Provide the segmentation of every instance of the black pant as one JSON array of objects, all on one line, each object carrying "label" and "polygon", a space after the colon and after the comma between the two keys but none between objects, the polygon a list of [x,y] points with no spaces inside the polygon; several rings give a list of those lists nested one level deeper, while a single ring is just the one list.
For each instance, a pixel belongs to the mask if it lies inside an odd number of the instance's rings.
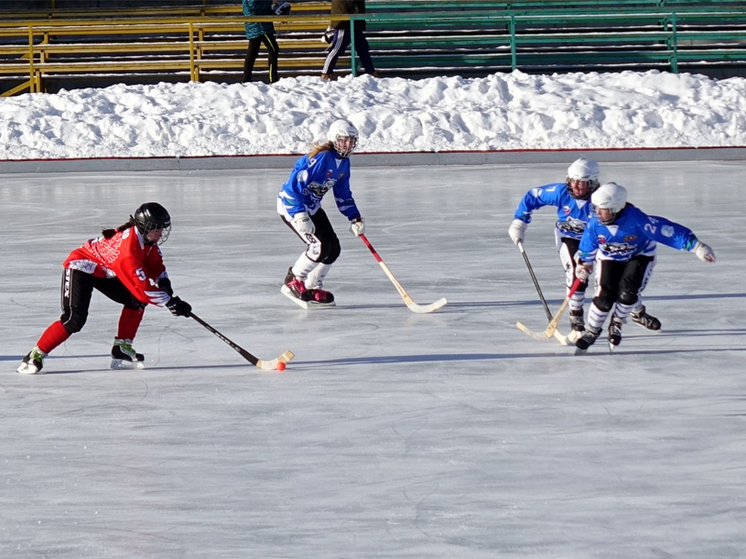
[{"label": "black pant", "polygon": [[[350,29],[346,30],[335,30],[333,41],[323,67],[323,74],[331,74],[335,67],[339,56],[345,52],[351,41],[350,36]],[[365,70],[369,74],[373,74],[375,70],[369,50],[369,45],[364,33],[361,29],[355,28],[355,49]]]},{"label": "black pant", "polygon": [[306,254],[311,261],[327,264],[335,263],[341,252],[340,242],[329,220],[327,215],[323,209],[319,209],[314,215],[310,216],[315,227],[315,231],[313,235],[302,235],[293,227],[292,223],[282,216],[283,221],[300,237],[307,246]]},{"label": "black pant", "polygon": [[608,312],[617,301],[622,304],[630,306],[635,304],[639,298],[639,294],[644,288],[648,278],[648,267],[655,261],[653,257],[638,255],[625,262],[603,260],[599,262],[600,268],[598,283],[598,292],[594,299],[594,303],[600,311]]},{"label": "black pant", "polygon": [[249,40],[249,45],[244,67],[244,82],[251,82],[252,78],[253,68],[262,43],[266,46],[268,53],[269,77],[269,82],[272,83],[278,81],[278,59],[279,47],[274,34],[266,34]]},{"label": "black pant", "polygon": [[78,270],[65,269],[62,276],[61,295],[61,304],[62,310],[61,321],[66,330],[72,334],[81,331],[87,320],[93,290],[96,289],[110,299],[128,308],[137,310],[145,308],[145,304],[138,300],[122,283],[118,278],[100,278]]}]

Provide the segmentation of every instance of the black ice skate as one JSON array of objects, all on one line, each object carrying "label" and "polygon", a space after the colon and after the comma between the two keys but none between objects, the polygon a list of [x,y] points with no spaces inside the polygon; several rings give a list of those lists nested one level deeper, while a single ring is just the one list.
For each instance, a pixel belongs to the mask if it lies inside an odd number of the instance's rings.
[{"label": "black ice skate", "polygon": [[570,310],[569,315],[571,330],[567,337],[568,341],[575,342],[584,334],[585,329],[583,308],[576,310]]},{"label": "black ice skate", "polygon": [[577,310],[570,310],[569,313],[571,329],[575,331],[581,332],[585,330],[584,317],[584,312],[582,308]]},{"label": "black ice skate", "polygon": [[18,367],[17,372],[23,374],[37,374],[43,367],[43,361],[47,354],[35,347],[24,357],[20,366]]},{"label": "black ice skate", "polygon": [[622,331],[621,333],[623,322],[615,316],[612,316],[609,326],[608,331],[608,338],[609,348],[611,352],[621,343],[622,337]]},{"label": "black ice skate", "polygon": [[320,289],[307,289],[303,281],[295,277],[292,272],[292,268],[290,268],[285,277],[284,284],[281,289],[282,293],[303,309],[307,309],[319,307],[328,307],[335,306],[334,297],[330,292]]},{"label": "black ice skate", "polygon": [[587,349],[594,343],[601,333],[601,328],[596,329],[592,328],[587,328],[584,333],[575,343],[576,349],[575,354],[577,355],[586,353]]},{"label": "black ice skate", "polygon": [[646,312],[646,308],[643,304],[638,310],[631,312],[630,316],[633,322],[642,326],[650,330],[656,331],[661,328],[661,323],[659,319],[651,315]]},{"label": "black ice skate", "polygon": [[145,367],[144,360],[144,355],[136,352],[132,346],[132,341],[128,339],[115,339],[111,353],[112,357],[111,368],[115,370],[126,369],[142,369]]},{"label": "black ice skate", "polygon": [[309,303],[312,299],[312,296],[306,288],[302,280],[296,279],[290,272],[288,274],[293,278],[281,287],[281,292],[299,306],[304,309],[309,309]]},{"label": "black ice skate", "polygon": [[313,306],[316,307],[328,307],[337,305],[336,304],[334,299],[334,295],[330,292],[319,288],[315,289],[307,290],[311,298],[308,303],[309,307]]}]

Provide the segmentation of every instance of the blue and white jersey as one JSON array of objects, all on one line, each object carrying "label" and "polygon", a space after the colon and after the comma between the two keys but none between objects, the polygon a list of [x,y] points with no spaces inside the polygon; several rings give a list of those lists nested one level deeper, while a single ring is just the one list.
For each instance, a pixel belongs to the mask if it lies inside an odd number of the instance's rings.
[{"label": "blue and white jersey", "polygon": [[545,206],[557,206],[558,219],[555,225],[558,238],[567,238],[580,239],[592,214],[592,205],[589,200],[582,200],[572,197],[565,183],[552,183],[529,190],[519,204],[515,213],[514,218],[530,224],[533,211]]},{"label": "blue and white jersey", "polygon": [[581,261],[589,262],[595,259],[602,260],[627,261],[638,255],[653,256],[658,242],[679,250],[691,251],[697,239],[693,232],[688,228],[659,216],[649,216],[630,203],[618,214],[614,224],[608,225],[602,224],[595,215],[590,220],[582,237],[577,255]]},{"label": "blue and white jersey", "polygon": [[281,189],[278,199],[278,213],[290,219],[299,212],[307,212],[311,215],[315,214],[321,206],[322,198],[329,190],[333,190],[335,201],[340,212],[350,220],[359,218],[360,214],[351,193],[349,180],[350,176],[350,161],[346,158],[339,158],[334,150],[323,150],[313,157],[306,155],[297,161],[288,179]]}]

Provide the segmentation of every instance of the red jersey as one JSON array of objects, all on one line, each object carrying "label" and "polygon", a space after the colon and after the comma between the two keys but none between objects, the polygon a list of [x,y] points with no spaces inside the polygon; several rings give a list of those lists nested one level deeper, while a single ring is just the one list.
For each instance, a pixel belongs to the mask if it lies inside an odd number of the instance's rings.
[{"label": "red jersey", "polygon": [[156,246],[146,244],[142,235],[133,226],[115,234],[112,238],[108,239],[102,236],[88,241],[81,247],[71,252],[64,264],[65,268],[77,270],[99,277],[118,278],[131,293],[141,302],[163,306],[171,297],[157,286],[158,280],[167,276],[160,249]]}]

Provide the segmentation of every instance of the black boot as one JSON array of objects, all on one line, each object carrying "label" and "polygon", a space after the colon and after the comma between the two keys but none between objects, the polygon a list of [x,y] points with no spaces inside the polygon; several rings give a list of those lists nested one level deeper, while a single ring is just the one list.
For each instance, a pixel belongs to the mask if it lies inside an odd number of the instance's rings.
[{"label": "black boot", "polygon": [[590,346],[594,343],[601,333],[601,328],[595,329],[589,328],[585,330],[585,331],[582,337],[581,337],[575,342],[576,348],[576,354],[585,353]]},{"label": "black boot", "polygon": [[661,328],[661,323],[659,319],[651,315],[646,312],[646,308],[644,305],[629,314],[633,322],[642,326],[650,330],[656,331]]},{"label": "black boot", "polygon": [[584,317],[584,313],[582,308],[577,310],[570,310],[569,314],[570,320],[571,330],[578,332],[582,332],[585,330]]},{"label": "black boot", "polygon": [[111,354],[112,357],[111,368],[116,370],[121,369],[140,369],[144,368],[144,355],[136,352],[132,346],[132,341],[128,339],[115,339]]},{"label": "black boot", "polygon": [[608,339],[610,350],[612,350],[621,343],[622,337],[622,328],[623,322],[619,319],[613,315],[610,322],[608,332]]}]

